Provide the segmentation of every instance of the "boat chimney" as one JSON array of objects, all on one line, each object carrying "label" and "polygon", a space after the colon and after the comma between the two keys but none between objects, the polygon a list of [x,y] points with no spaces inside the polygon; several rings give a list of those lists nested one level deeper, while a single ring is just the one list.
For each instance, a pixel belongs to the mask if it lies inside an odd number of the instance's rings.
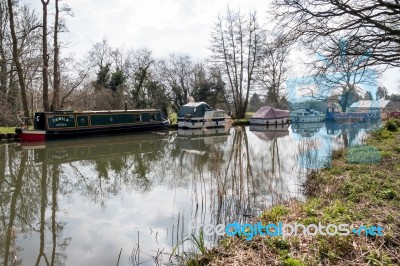
[{"label": "boat chimney", "polygon": [[124,107],[125,105],[125,111],[127,111],[127,104],[126,101]]},{"label": "boat chimney", "polygon": [[194,103],[195,101],[193,97],[194,96],[189,96],[187,100],[189,104],[190,103]]}]

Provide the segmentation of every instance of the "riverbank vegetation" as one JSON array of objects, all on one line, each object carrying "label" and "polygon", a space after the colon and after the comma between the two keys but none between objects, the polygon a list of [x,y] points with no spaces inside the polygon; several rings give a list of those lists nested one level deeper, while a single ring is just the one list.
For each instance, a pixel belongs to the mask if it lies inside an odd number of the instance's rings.
[{"label": "riverbank vegetation", "polygon": [[15,127],[0,127],[0,134],[15,133]]},{"label": "riverbank vegetation", "polygon": [[369,265],[400,265],[400,200],[400,133],[398,129],[400,122],[391,120],[381,129],[374,131],[366,140],[363,146],[337,150],[333,154],[333,162],[331,168],[318,171],[311,171],[304,185],[304,192],[307,197],[305,201],[294,200],[281,204],[264,211],[254,222],[260,221],[265,224],[282,222],[288,224],[300,223],[305,225],[314,224],[348,224],[355,228],[359,228],[363,225],[368,226],[380,226],[384,228],[384,236],[367,236],[363,233],[359,235],[351,234],[347,236],[334,235],[330,236],[317,234],[313,237],[307,237],[301,234],[284,238],[280,237],[264,237],[256,236],[249,242],[243,237],[226,237],[220,240],[217,246],[201,253],[188,261],[187,265]]}]

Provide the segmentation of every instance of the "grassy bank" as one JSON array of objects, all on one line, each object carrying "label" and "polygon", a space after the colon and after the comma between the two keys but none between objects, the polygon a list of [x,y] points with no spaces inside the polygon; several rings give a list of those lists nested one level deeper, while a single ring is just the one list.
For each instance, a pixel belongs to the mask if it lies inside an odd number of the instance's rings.
[{"label": "grassy bank", "polygon": [[383,128],[371,134],[364,146],[335,151],[333,155],[333,163],[331,168],[311,173],[308,177],[304,189],[307,198],[304,202],[294,201],[274,207],[265,211],[255,222],[260,221],[264,224],[281,222],[290,224],[299,223],[306,225],[313,224],[349,224],[356,229],[362,225],[369,226],[382,226],[384,230],[384,236],[368,236],[351,234],[347,236],[318,234],[312,237],[301,234],[284,238],[267,236],[263,237],[257,236],[248,242],[244,237],[226,237],[219,242],[217,247],[206,251],[187,262],[188,265],[341,265],[400,265],[400,132],[396,130],[398,122],[392,121]]},{"label": "grassy bank", "polygon": [[0,127],[0,134],[15,133],[15,127]]}]

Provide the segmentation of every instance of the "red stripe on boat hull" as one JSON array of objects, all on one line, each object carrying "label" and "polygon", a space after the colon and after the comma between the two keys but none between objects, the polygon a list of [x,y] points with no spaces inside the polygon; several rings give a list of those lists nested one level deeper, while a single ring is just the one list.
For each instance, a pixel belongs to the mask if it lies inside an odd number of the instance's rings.
[{"label": "red stripe on boat hull", "polygon": [[46,133],[34,133],[24,132],[24,131],[18,135],[21,141],[45,141],[46,139]]}]

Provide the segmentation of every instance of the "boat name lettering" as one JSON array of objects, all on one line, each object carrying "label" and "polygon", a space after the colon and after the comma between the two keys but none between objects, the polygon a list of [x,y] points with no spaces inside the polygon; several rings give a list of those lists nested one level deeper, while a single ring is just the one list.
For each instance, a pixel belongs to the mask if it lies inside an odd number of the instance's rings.
[{"label": "boat name lettering", "polygon": [[52,117],[53,116],[49,117],[53,123],[59,122],[60,121],[65,122],[69,123],[68,122],[72,121],[73,117],[72,116],[66,117],[64,116]]},{"label": "boat name lettering", "polygon": [[65,127],[69,124],[65,123],[58,123],[54,125],[57,127]]}]

